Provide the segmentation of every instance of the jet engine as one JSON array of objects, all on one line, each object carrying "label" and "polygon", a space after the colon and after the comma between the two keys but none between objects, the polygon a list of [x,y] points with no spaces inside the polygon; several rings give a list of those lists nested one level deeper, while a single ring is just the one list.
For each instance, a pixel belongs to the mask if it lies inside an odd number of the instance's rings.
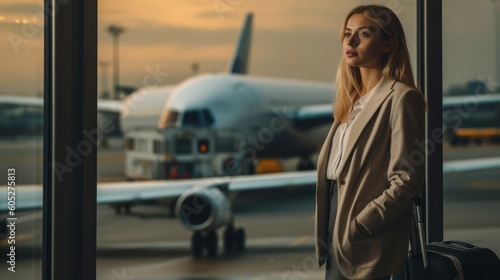
[{"label": "jet engine", "polygon": [[228,225],[231,221],[232,215],[230,202],[228,198],[221,189],[215,186],[199,186],[191,189],[179,197],[176,206],[176,215],[183,226],[187,229],[193,231],[205,231],[214,230],[222,226]]}]

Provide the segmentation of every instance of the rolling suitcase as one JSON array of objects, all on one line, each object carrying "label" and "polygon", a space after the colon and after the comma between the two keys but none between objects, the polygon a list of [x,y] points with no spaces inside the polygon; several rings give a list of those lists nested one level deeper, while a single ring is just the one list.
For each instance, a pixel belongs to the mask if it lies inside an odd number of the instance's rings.
[{"label": "rolling suitcase", "polygon": [[489,249],[478,247],[462,241],[450,241],[434,242],[427,244],[425,238],[425,230],[421,215],[421,202],[420,198],[415,198],[416,224],[418,231],[418,238],[416,237],[417,233],[413,230],[411,241],[411,249],[408,258],[407,264],[404,272],[393,277],[393,279],[404,280],[473,280],[489,280],[500,279],[500,261],[497,255]]}]

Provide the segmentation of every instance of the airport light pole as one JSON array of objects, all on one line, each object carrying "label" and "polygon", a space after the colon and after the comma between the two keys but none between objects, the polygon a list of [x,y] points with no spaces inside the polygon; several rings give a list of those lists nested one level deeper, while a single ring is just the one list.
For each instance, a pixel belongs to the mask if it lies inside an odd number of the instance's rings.
[{"label": "airport light pole", "polygon": [[199,64],[197,63],[193,63],[191,66],[191,68],[193,75],[196,75],[198,72],[199,68]]},{"label": "airport light pole", "polygon": [[119,37],[125,30],[125,28],[121,26],[115,25],[113,24],[108,27],[108,31],[111,35],[113,38],[113,98],[115,99],[119,99],[119,95],[118,97],[119,91],[119,54],[118,49]]},{"label": "airport light pole", "polygon": [[[497,50],[500,46],[500,8],[499,1],[495,0],[492,0],[494,7],[494,16],[495,22],[494,20],[495,26],[494,25],[495,30],[495,48],[493,49]],[[497,53],[495,53],[496,58],[495,59],[496,62],[495,67],[496,74],[494,83],[487,86],[491,87],[494,86],[494,92],[498,92],[500,83],[500,55]],[[491,90],[491,88],[488,89]]]},{"label": "airport light pole", "polygon": [[107,99],[109,98],[108,85],[108,74],[107,70],[110,64],[110,61],[106,60],[100,60],[98,64],[100,68],[101,74],[101,96],[103,99]]}]

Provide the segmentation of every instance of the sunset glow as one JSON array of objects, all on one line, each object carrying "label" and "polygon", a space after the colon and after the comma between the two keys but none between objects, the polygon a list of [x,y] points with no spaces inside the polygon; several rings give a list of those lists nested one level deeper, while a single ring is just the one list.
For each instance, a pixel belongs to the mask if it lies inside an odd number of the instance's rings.
[{"label": "sunset glow", "polygon": [[[344,14],[351,4],[334,4],[330,1],[277,0],[271,1],[238,1],[216,0],[171,1],[157,0],[142,1],[122,0],[99,0],[98,5],[99,14],[98,39],[98,61],[112,61],[112,41],[107,29],[113,23],[126,29],[119,37],[120,79],[122,85],[139,87],[148,67],[159,67],[170,73],[167,84],[177,83],[192,75],[191,65],[196,62],[199,66],[199,72],[217,72],[224,71],[235,47],[235,43],[245,15],[253,11],[254,19],[252,44],[249,74],[319,80],[330,82],[332,77],[338,55],[332,55],[331,51],[337,44],[337,30],[341,20],[340,14]],[[0,48],[3,62],[13,66],[8,69],[0,70],[2,82],[1,94],[41,94],[43,77],[43,25],[39,16],[43,9],[42,1],[24,0],[22,1],[3,1],[0,7],[3,12],[0,31],[9,36],[2,36]],[[17,19],[9,24],[8,18]],[[315,40],[322,44],[315,47]],[[303,66],[308,69],[305,74]],[[336,12],[340,16],[332,16]],[[34,82],[26,83],[27,79]],[[111,72],[111,66],[106,71]]]}]

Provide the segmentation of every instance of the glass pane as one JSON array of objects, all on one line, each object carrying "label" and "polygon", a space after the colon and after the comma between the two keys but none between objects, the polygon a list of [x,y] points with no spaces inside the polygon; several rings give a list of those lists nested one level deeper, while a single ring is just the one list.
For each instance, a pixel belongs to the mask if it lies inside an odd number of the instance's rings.
[{"label": "glass pane", "polygon": [[[101,99],[115,97],[119,100],[125,99],[119,125],[126,140],[126,150],[120,146],[120,137],[99,150],[99,188],[128,188],[112,199],[116,203],[104,203],[98,207],[97,279],[123,279],[127,277],[141,279],[236,279],[324,279],[324,268],[318,269],[314,262],[314,188],[293,188],[249,191],[227,196],[212,189],[207,195],[213,197],[216,206],[203,208],[220,214],[223,226],[201,237],[181,225],[182,214],[173,219],[177,197],[157,199],[140,203],[130,193],[152,187],[158,182],[143,179],[165,180],[165,184],[181,183],[184,178],[210,177],[216,174],[250,174],[257,172],[295,171],[298,165],[307,166],[311,161],[303,162],[296,156],[289,160],[267,158],[265,165],[257,166],[259,159],[249,163],[242,158],[253,153],[241,154],[241,143],[247,142],[252,133],[262,132],[257,148],[264,142],[273,150],[279,151],[299,142],[289,135],[275,133],[272,141],[261,123],[272,113],[256,115],[255,120],[245,121],[247,116],[271,107],[280,110],[273,113],[279,117],[301,104],[310,104],[315,97],[307,90],[296,100],[290,97],[294,89],[287,82],[307,81],[332,87],[341,54],[339,34],[343,18],[354,6],[368,1],[238,0],[187,1],[125,1],[99,0],[99,95]],[[247,75],[219,76],[219,82],[208,84],[203,82],[225,72],[236,48],[239,34],[248,11],[254,14]],[[416,1],[386,1],[403,21],[414,69],[416,58]],[[201,247],[192,245],[217,238],[218,242],[216,258],[207,257],[214,247],[204,245],[203,258],[194,258]],[[248,92],[244,86],[261,77],[261,87]],[[290,87],[288,91],[279,92],[270,84],[277,81]],[[184,207],[194,209],[202,202],[194,198]],[[228,220],[233,213],[235,232],[227,231]],[[321,143],[326,136],[324,131],[314,134],[316,143]],[[331,90],[325,92],[321,99],[331,104]],[[197,126],[184,129],[181,119]],[[234,251],[243,245],[247,248],[242,254]],[[271,146],[277,138],[281,136],[281,145]],[[193,226],[200,227],[204,223],[193,219]],[[194,146],[203,143],[198,140],[205,140],[210,147]],[[229,91],[234,94],[220,97],[216,95]],[[171,189],[166,185],[156,195]],[[195,113],[194,118],[188,118],[186,111]],[[241,113],[240,118],[230,116],[234,112]],[[233,83],[224,81],[231,78],[239,79]],[[212,144],[220,135],[221,143]],[[147,141],[141,150],[139,141]],[[163,143],[165,149],[158,149],[158,143]],[[226,177],[213,179],[216,184]],[[198,152],[207,147],[206,155]],[[136,88],[131,95],[125,97],[130,90]],[[193,94],[188,99],[183,93]],[[275,100],[286,99],[283,104]],[[312,161],[318,156],[313,152]]]},{"label": "glass pane", "polygon": [[[500,40],[500,4],[495,1],[479,0],[451,1],[443,1],[443,112],[445,134],[444,153],[445,165],[457,160],[480,158],[480,163],[464,163],[463,168],[475,167],[488,158],[500,157],[500,98],[498,98],[500,75],[500,56],[498,52]],[[479,171],[444,174],[444,230],[445,239],[453,239],[466,241],[475,245],[493,249],[496,254],[500,256],[500,248],[497,237],[500,232],[500,220],[498,216],[500,209],[500,168],[490,169],[481,168]]]},{"label": "glass pane", "polygon": [[44,19],[43,0],[25,0],[23,1],[3,1],[0,5],[0,60],[4,66],[0,68],[0,233],[0,279],[41,279],[42,267],[41,255],[42,251],[42,193],[43,119],[43,68]]},{"label": "glass pane", "polygon": [[200,111],[188,111],[184,113],[183,120],[183,126],[187,127],[191,126],[192,127],[199,127],[201,126],[200,115]]}]

